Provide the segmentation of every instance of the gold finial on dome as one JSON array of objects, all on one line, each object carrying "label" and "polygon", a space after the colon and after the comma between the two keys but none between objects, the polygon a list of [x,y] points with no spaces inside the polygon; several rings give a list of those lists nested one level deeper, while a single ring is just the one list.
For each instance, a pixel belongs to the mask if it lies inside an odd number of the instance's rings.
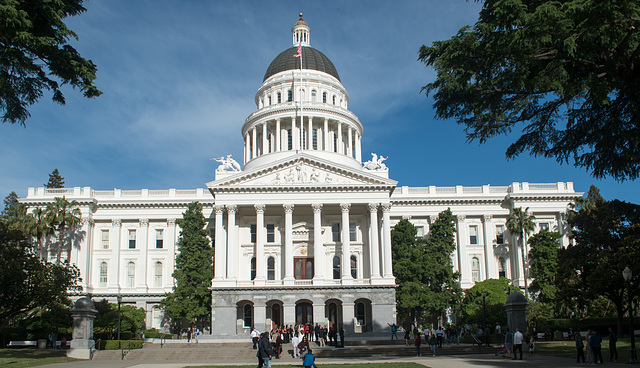
[{"label": "gold finial on dome", "polygon": [[301,13],[303,12],[299,13],[300,20],[304,19],[303,18],[303,13]]},{"label": "gold finial on dome", "polygon": [[306,46],[310,46],[309,42],[310,40],[309,36],[310,30],[309,26],[303,19],[303,14],[301,11],[299,14],[299,20],[295,24],[292,30],[293,36],[293,46],[300,46],[298,45]]}]

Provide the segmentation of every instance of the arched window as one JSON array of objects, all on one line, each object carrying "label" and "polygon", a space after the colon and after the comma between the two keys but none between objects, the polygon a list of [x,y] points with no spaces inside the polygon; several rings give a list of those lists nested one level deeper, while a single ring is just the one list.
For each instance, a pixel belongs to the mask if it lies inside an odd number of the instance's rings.
[{"label": "arched window", "polygon": [[99,286],[102,287],[107,287],[108,275],[108,267],[106,262],[102,262],[100,265],[100,269]]},{"label": "arched window", "polygon": [[287,92],[288,94],[287,101],[291,102],[293,99],[293,92],[290,88]]},{"label": "arched window", "polygon": [[506,277],[506,263],[504,259],[505,258],[500,257],[498,263],[498,269],[499,277]]},{"label": "arched window", "polygon": [[336,97],[335,94],[332,98],[332,102],[334,106],[336,103]]},{"label": "arched window", "polygon": [[350,261],[351,273],[352,278],[356,279],[357,277],[357,258],[355,255],[351,255],[350,257]]},{"label": "arched window", "polygon": [[288,150],[292,150],[292,129],[288,129],[287,132],[287,144]]},{"label": "arched window", "polygon": [[355,315],[358,325],[365,325],[365,312],[366,308],[364,303],[359,301],[356,305]]},{"label": "arched window", "polygon": [[163,286],[162,285],[162,280],[163,266],[161,262],[157,262],[155,263],[154,276],[154,287],[158,288]]},{"label": "arched window", "polygon": [[317,102],[317,92],[316,90],[312,90],[311,94],[311,98],[312,102]]},{"label": "arched window", "polygon": [[270,280],[275,280],[275,261],[274,257],[269,257],[267,260],[267,279]]},{"label": "arched window", "polygon": [[250,279],[253,280],[256,278],[256,257],[252,257],[251,259],[250,272],[251,272]]},{"label": "arched window", "polygon": [[127,268],[127,287],[131,288],[135,287],[135,266],[134,262],[129,262]]},{"label": "arched window", "polygon": [[480,281],[480,265],[479,260],[477,257],[473,257],[472,260],[472,280],[473,282],[477,282]]},{"label": "arched window", "polygon": [[268,105],[270,106],[272,102],[272,98],[270,94],[268,97]]},{"label": "arched window", "polygon": [[323,103],[327,103],[327,93],[325,92],[323,92],[322,97],[322,101]]},{"label": "arched window", "polygon": [[278,104],[282,102],[281,93],[282,92],[277,92],[277,102]]},{"label": "arched window", "polygon": [[334,256],[333,261],[333,279],[340,279],[341,274],[340,271],[340,257],[338,256]]},{"label": "arched window", "polygon": [[253,323],[252,322],[253,318],[252,317],[252,306],[249,304],[245,304],[243,308],[243,323],[244,327],[248,327],[246,328],[252,327]]}]

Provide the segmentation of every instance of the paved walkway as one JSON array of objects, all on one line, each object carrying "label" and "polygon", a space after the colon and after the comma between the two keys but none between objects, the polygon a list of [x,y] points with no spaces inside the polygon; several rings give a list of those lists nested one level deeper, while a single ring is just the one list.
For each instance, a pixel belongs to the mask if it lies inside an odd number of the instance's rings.
[{"label": "paved walkway", "polygon": [[[316,360],[316,364],[320,367],[324,364],[366,363],[397,362],[412,362],[435,368],[482,368],[505,367],[554,368],[561,367],[576,366],[574,359],[543,356],[524,357],[522,361],[516,361],[485,354],[483,355],[473,355],[400,358],[378,359],[372,360],[359,358],[347,359],[333,359],[325,358]],[[122,368],[126,367],[141,368],[181,368],[186,366],[217,365],[256,365],[257,361],[248,361],[244,362],[234,361],[194,362],[152,362],[146,363],[139,361],[80,361],[49,365],[45,367],[60,368],[78,368],[82,367],[99,368]],[[275,366],[289,365],[293,363],[276,361],[271,365]]]}]

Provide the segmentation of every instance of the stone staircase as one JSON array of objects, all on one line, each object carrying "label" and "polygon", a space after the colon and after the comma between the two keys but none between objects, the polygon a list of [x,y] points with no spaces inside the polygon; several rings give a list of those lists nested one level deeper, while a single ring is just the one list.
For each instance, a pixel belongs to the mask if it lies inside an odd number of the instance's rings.
[{"label": "stone staircase", "polygon": [[[130,361],[160,361],[203,362],[253,363],[256,359],[256,350],[251,349],[251,343],[243,341],[242,342],[224,343],[201,342],[197,344],[191,343],[174,343],[164,344],[161,349],[160,343],[145,343],[142,349],[135,349],[128,352],[124,359]],[[414,345],[406,346],[404,341],[376,340],[348,340],[343,348],[330,346],[320,347],[311,342],[311,347],[317,358],[328,358],[343,359],[363,357],[378,358],[382,359],[387,358],[414,357],[416,353]],[[436,349],[436,355],[490,354],[496,353],[499,349],[495,347],[482,347],[481,352],[476,345],[463,344],[459,345],[444,345],[442,349]],[[121,350],[111,350],[95,352],[93,360],[121,360]],[[283,353],[277,362],[290,363],[294,364],[300,361],[291,357],[292,350],[290,344],[285,344]],[[422,345],[421,350],[422,354],[426,356],[431,354],[429,345]]]}]

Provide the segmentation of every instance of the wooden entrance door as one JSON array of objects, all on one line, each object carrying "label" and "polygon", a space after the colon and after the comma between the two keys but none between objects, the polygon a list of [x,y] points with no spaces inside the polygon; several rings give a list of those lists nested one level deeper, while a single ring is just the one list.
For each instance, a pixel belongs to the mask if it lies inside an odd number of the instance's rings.
[{"label": "wooden entrance door", "polygon": [[296,305],[296,324],[302,324],[313,323],[313,308],[311,303],[300,303]]},{"label": "wooden entrance door", "polygon": [[314,262],[313,258],[294,258],[294,275],[295,279],[300,280],[309,280],[313,278],[314,268]]}]

